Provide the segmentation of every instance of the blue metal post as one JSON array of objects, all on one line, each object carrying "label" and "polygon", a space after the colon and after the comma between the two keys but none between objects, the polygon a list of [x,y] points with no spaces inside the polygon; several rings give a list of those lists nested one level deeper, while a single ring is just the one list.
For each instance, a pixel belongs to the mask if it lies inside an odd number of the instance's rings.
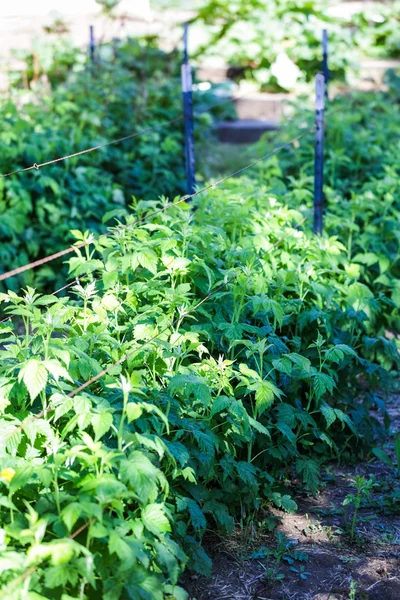
[{"label": "blue metal post", "polygon": [[328,54],[328,36],[327,31],[325,28],[322,33],[322,39],[323,59],[322,68],[325,81],[325,96],[326,100],[329,100],[328,85],[329,87],[329,77]]},{"label": "blue metal post", "polygon": [[184,122],[185,150],[186,179],[187,181],[187,194],[194,194],[196,185],[195,178],[195,165],[194,142],[193,104],[192,93],[192,75],[191,68],[188,57],[188,22],[184,26],[184,35],[183,39],[184,45],[184,54],[183,63],[181,69],[182,90],[183,98]]},{"label": "blue metal post", "polygon": [[95,56],[95,44],[94,33],[94,29],[93,25],[90,25],[90,29],[89,36],[90,39],[89,44],[89,49],[91,62],[94,62]]},{"label": "blue metal post", "polygon": [[316,106],[315,129],[315,152],[314,175],[314,233],[318,234],[322,234],[323,224],[323,186],[324,164],[324,105],[325,79],[323,73],[318,73],[316,77]]}]

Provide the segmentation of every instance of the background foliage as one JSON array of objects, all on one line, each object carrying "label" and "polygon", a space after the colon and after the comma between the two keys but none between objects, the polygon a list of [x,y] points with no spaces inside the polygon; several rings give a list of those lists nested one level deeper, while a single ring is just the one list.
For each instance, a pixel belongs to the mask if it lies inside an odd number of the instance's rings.
[{"label": "background foliage", "polygon": [[[26,75],[33,89],[45,72],[51,84],[23,106],[24,92],[3,105],[3,172],[130,133],[137,125],[160,126],[160,131],[144,133],[131,145],[111,146],[77,160],[1,180],[1,247],[3,269],[65,246],[68,239],[89,242],[68,260],[69,280],[77,279],[68,297],[39,294],[28,282],[0,294],[1,309],[9,318],[0,324],[0,596],[6,600],[96,599],[184,600],[188,596],[178,582],[185,567],[209,575],[212,563],[201,543],[208,526],[224,535],[257,519],[260,509],[296,510],[295,492],[318,494],[322,471],[331,460],[353,461],[375,456],[391,425],[384,402],[399,363],[396,333],[399,323],[398,137],[400,125],[397,107],[391,94],[357,95],[334,100],[327,114],[325,235],[312,235],[313,142],[310,134],[239,179],[232,179],[196,197],[194,204],[168,202],[183,189],[182,132],[164,121],[181,113],[177,55],[166,57],[154,46],[129,43],[115,55],[111,46],[100,50],[101,68],[81,68],[76,60],[58,73],[57,60],[32,66]],[[203,137],[215,114],[213,93],[198,97],[198,105],[210,110],[197,121],[198,135]],[[313,115],[300,109],[286,131],[279,132],[279,143],[306,128]],[[278,143],[278,134],[264,138],[251,152],[255,157]],[[35,284],[56,281],[56,269],[41,270]],[[111,220],[107,236],[98,235]]]},{"label": "background foliage", "polygon": [[327,28],[329,39],[329,59],[331,78],[346,81],[352,80],[359,67],[359,60],[364,55],[386,58],[399,57],[400,39],[398,33],[400,2],[375,3],[365,9],[361,8],[350,16],[333,16],[329,9],[331,5],[327,0],[275,0],[266,2],[262,0],[210,0],[202,4],[194,21],[200,26],[193,37],[200,34],[205,41],[197,50],[198,58],[203,61],[205,56],[222,57],[243,76],[255,80],[263,90],[277,91],[284,90],[288,91],[297,89],[299,84],[311,81],[320,68],[322,57],[321,42],[322,30]]},{"label": "background foliage", "polygon": [[[97,64],[83,68],[81,60],[72,64],[64,72],[58,46],[52,48],[54,58],[46,62],[39,53],[39,70],[36,76],[28,69],[25,74],[32,86],[32,78],[45,74],[52,87],[37,84],[34,92],[16,90],[0,107],[3,126],[0,136],[0,172],[6,173],[73,153],[137,132],[144,132],[135,138],[68,161],[51,165],[42,170],[28,172],[0,180],[0,260],[2,272],[63,248],[71,239],[69,230],[89,228],[93,232],[104,230],[103,219],[119,213],[134,196],[153,199],[163,195],[172,197],[185,191],[185,176],[183,154],[183,126],[180,120],[168,124],[169,120],[182,117],[179,53],[167,55],[158,49],[154,42],[141,43],[130,40],[117,49],[117,58],[111,46],[100,48]],[[212,91],[198,93],[196,97],[196,134],[198,139],[205,137],[213,118],[226,113],[226,108],[218,106],[219,100]],[[53,288],[57,287],[63,275],[47,267],[39,272],[36,285],[51,284]],[[15,279],[11,282],[15,290],[21,282],[32,283],[34,276],[32,272],[21,280]]]}]

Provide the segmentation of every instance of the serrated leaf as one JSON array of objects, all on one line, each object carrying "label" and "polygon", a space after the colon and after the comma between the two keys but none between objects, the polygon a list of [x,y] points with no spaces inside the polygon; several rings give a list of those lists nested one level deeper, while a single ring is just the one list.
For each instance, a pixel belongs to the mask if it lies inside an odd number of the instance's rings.
[{"label": "serrated leaf", "polygon": [[317,493],[319,484],[320,478],[320,468],[318,464],[315,460],[308,458],[303,457],[298,459],[296,463],[296,467],[297,473],[301,474],[304,482],[313,495]]},{"label": "serrated leaf", "polygon": [[240,461],[235,466],[238,474],[240,478],[245,483],[251,486],[257,486],[256,470],[254,466],[248,462]]},{"label": "serrated leaf", "polygon": [[142,415],[143,411],[142,407],[138,404],[133,402],[129,402],[126,407],[126,411],[128,422],[129,423],[137,419]]},{"label": "serrated leaf", "polygon": [[246,377],[250,379],[259,380],[261,379],[258,373],[252,369],[249,368],[247,364],[243,363],[239,364],[239,371]]},{"label": "serrated leaf", "polygon": [[91,423],[93,427],[95,434],[95,441],[97,441],[103,437],[110,429],[113,422],[113,418],[111,412],[104,412],[102,413],[94,414],[91,419]]},{"label": "serrated leaf", "polygon": [[189,398],[193,397],[201,402],[205,408],[208,406],[211,400],[211,393],[206,381],[202,377],[192,374],[187,374],[183,375],[179,374],[172,378],[169,385],[169,391],[173,394],[184,393],[184,397]]},{"label": "serrated leaf", "polygon": [[386,452],[379,448],[373,448],[372,451],[375,456],[380,460],[386,464],[391,467],[393,467],[393,462]]},{"label": "serrated leaf", "polygon": [[284,373],[289,376],[291,375],[292,371],[292,365],[291,361],[287,358],[283,357],[283,358],[272,361],[274,368],[280,372]]},{"label": "serrated leaf", "polygon": [[275,397],[280,397],[281,393],[279,389],[275,385],[268,381],[264,380],[263,381],[257,382],[254,387],[255,391],[255,397],[257,412],[259,416],[268,408],[273,404]]},{"label": "serrated leaf", "polygon": [[17,469],[10,483],[9,490],[10,488],[10,494],[14,493],[18,490],[24,487],[31,477],[35,471],[34,465],[31,463],[27,463]]},{"label": "serrated leaf", "polygon": [[144,503],[155,500],[159,491],[158,486],[158,482],[160,481],[161,473],[159,470],[142,452],[134,451],[128,458],[121,461],[119,469],[121,479],[126,482],[138,497],[142,503]]},{"label": "serrated leaf", "polygon": [[144,248],[141,252],[136,253],[135,257],[139,264],[144,268],[148,270],[153,274],[157,274],[157,269],[158,257],[156,253],[150,248]]},{"label": "serrated leaf", "polygon": [[252,428],[253,427],[258,432],[268,436],[271,439],[271,435],[268,429],[256,420],[251,417],[249,417],[249,422]]},{"label": "serrated leaf", "polygon": [[201,545],[198,543],[196,539],[191,536],[185,536],[185,543],[191,552],[189,553],[190,559],[190,568],[204,576],[209,577],[211,574],[212,562]]},{"label": "serrated leaf", "polygon": [[325,403],[321,403],[320,407],[320,410],[326,421],[327,428],[328,428],[335,422],[337,417],[336,414],[335,410]]},{"label": "serrated leaf", "polygon": [[70,533],[75,524],[80,517],[82,513],[82,506],[77,502],[73,502],[64,507],[61,513],[61,518],[67,527]]},{"label": "serrated leaf", "polygon": [[57,382],[60,377],[68,381],[73,381],[66,368],[61,365],[56,359],[50,359],[52,360],[43,361],[42,365],[43,364],[47,370],[53,377]]},{"label": "serrated leaf", "polygon": [[158,536],[162,535],[164,533],[171,531],[171,527],[168,519],[164,511],[164,505],[155,503],[146,506],[141,512],[141,518],[146,528],[155,535]]},{"label": "serrated leaf", "polygon": [[19,382],[23,381],[27,388],[32,402],[46,386],[48,374],[46,367],[42,363],[35,359],[30,359],[19,372],[18,377]]},{"label": "serrated leaf", "polygon": [[226,396],[217,396],[219,397],[215,398],[212,404],[210,416],[214,416],[214,415],[222,412],[228,407],[229,407],[232,402],[232,399]]},{"label": "serrated leaf", "polygon": [[90,400],[87,396],[83,396],[77,395],[74,399],[74,409],[77,415],[81,415],[86,413],[90,411],[92,407],[92,404]]},{"label": "serrated leaf", "polygon": [[290,496],[286,494],[281,496],[281,507],[286,511],[290,513],[292,513],[296,511],[298,507],[296,503],[291,496]]},{"label": "serrated leaf", "polygon": [[312,377],[314,391],[317,400],[320,400],[324,394],[328,391],[329,393],[333,393],[333,388],[335,384],[333,379],[330,376],[320,372],[315,372]]},{"label": "serrated leaf", "polygon": [[200,507],[196,501],[190,498],[185,498],[179,497],[176,499],[178,511],[181,511],[187,508],[189,512],[192,526],[198,531],[201,531],[205,529],[207,524],[206,519],[203,512]]},{"label": "serrated leaf", "polygon": [[287,439],[295,446],[297,441],[296,435],[295,434],[292,430],[286,423],[277,421],[279,422],[276,423],[276,427],[284,436]]}]

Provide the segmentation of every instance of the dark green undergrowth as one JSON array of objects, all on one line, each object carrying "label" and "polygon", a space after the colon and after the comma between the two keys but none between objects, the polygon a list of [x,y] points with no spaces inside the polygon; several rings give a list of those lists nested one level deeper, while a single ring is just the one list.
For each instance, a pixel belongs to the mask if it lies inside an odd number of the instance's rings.
[{"label": "dark green undergrowth", "polygon": [[[122,214],[134,195],[148,200],[163,195],[171,197],[186,191],[184,160],[182,107],[179,52],[166,54],[158,50],[154,42],[138,42],[131,40],[114,50],[107,46],[97,48],[98,58],[94,65],[83,64],[77,57],[59,79],[60,60],[44,74],[52,85],[32,84],[34,91],[12,88],[9,98],[2,101],[0,107],[2,126],[0,137],[0,173],[7,173],[78,152],[138,132],[138,136],[121,143],[101,148],[91,153],[5,178],[0,178],[0,268],[2,272],[60,250],[73,240],[70,230],[89,228],[93,233],[104,231],[103,217]],[[207,137],[213,118],[233,110],[230,106],[218,106],[220,100],[212,90],[195,94],[197,140]],[[52,264],[12,279],[8,285],[16,291],[22,285],[34,284],[41,289],[60,287],[66,274],[59,262],[54,269]],[[27,77],[31,77],[28,60]]]},{"label": "dark green undergrowth", "polygon": [[[6,600],[85,599],[184,600],[188,595],[178,584],[185,567],[209,575],[212,564],[201,543],[207,527],[225,534],[257,518],[258,511],[276,507],[290,512],[297,508],[293,493],[299,484],[304,493],[318,494],[323,467],[331,461],[357,461],[368,458],[388,436],[390,421],[384,402],[399,361],[394,335],[398,329],[399,206],[397,157],[399,116],[390,96],[338,98],[327,114],[325,235],[312,235],[312,134],[247,173],[248,177],[231,180],[198,196],[194,204],[170,205],[164,196],[154,201],[156,190],[128,206],[132,156],[121,153],[115,185],[124,198],[113,212],[99,203],[96,209],[96,226],[82,214],[70,234],[79,244],[68,263],[70,279],[76,279],[68,297],[38,294],[32,287],[0,294],[1,309],[10,318],[0,326],[0,596]],[[71,185],[86,184],[90,170],[83,159],[75,169],[67,166]],[[279,138],[292,138],[309,118],[303,114]],[[23,178],[4,180],[7,195],[18,184],[15,199],[24,192]],[[55,192],[42,189],[40,198],[56,211]],[[60,183],[50,170],[25,175],[50,178],[52,187]],[[123,124],[128,106],[116,100],[115,111]],[[153,166],[155,144],[149,141],[148,156]],[[98,230],[113,218],[107,237]],[[106,110],[94,128],[108,124]],[[148,188],[152,189],[152,176],[143,165]],[[95,76],[85,72],[86,81],[96,85]],[[64,128],[72,120],[68,109],[65,115]],[[89,121],[101,113],[93,106]],[[29,203],[37,192],[28,187]]]},{"label": "dark green undergrowth", "polygon": [[[395,94],[372,93],[368,94],[355,94],[336,99],[327,110],[326,121],[325,188],[325,228],[329,235],[335,235],[345,247],[348,260],[347,271],[375,294],[384,297],[398,306],[400,299],[399,276],[400,272],[399,251],[400,225],[398,216],[400,205],[399,169],[397,157],[400,128],[400,119]],[[250,175],[269,185],[271,190],[287,195],[290,199],[290,206],[297,207],[301,205],[312,208],[313,170],[313,135],[309,134],[307,141],[282,152],[273,159],[273,169],[270,164],[262,164],[256,173],[250,171]],[[397,311],[383,313],[382,318],[386,328],[394,333],[399,330],[400,324]],[[304,119],[304,114],[288,126],[286,134],[288,140],[293,137],[304,121],[312,122],[312,114]],[[267,139],[259,143],[258,153],[265,153]]]},{"label": "dark green undergrowth", "polygon": [[[369,411],[376,405],[385,416],[384,393],[389,377],[379,358],[390,368],[397,363],[397,347],[382,336],[381,316],[397,310],[384,296],[374,294],[349,271],[346,249],[336,236],[314,237],[301,212],[288,207],[296,193],[280,196],[263,186],[242,178],[203,196],[194,214],[188,206],[173,207],[140,227],[135,220],[161,206],[153,201],[140,201],[124,227],[77,252],[70,262],[71,275],[81,277],[70,299],[36,295],[31,289],[18,296],[11,292],[0,297],[8,313],[22,319],[25,331],[20,333],[11,320],[1,326],[1,382],[2,402],[0,467],[2,478],[2,586],[4,598],[40,597],[49,598],[186,598],[176,583],[185,565],[208,574],[211,564],[200,544],[207,525],[229,534],[237,519],[251,519],[261,506],[273,505],[291,511],[297,507],[291,496],[291,480],[298,477],[310,494],[318,491],[321,466],[328,460],[364,457],[384,434],[384,427]],[[79,393],[73,390],[104,369],[108,371]],[[211,291],[209,299],[191,311]]]}]

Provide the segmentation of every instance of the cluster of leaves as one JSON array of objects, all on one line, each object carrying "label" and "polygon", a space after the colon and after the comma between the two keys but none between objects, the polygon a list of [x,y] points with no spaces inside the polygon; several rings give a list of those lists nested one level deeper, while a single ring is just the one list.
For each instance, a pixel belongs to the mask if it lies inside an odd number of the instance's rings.
[{"label": "cluster of leaves", "polygon": [[[388,333],[393,337],[400,325],[398,311],[389,308],[400,304],[399,276],[400,272],[399,250],[400,233],[398,214],[400,208],[399,195],[398,140],[400,132],[400,119],[394,98],[389,94],[355,94],[336,99],[326,114],[326,150],[324,176],[324,187],[326,204],[324,226],[328,234],[336,236],[346,249],[348,263],[346,267],[348,274],[357,278],[365,293],[381,298],[388,308],[376,317],[375,330]],[[281,153],[275,158],[275,170],[263,165],[256,176],[282,192],[287,191],[293,207],[305,206],[311,208],[313,200],[313,140],[311,134],[301,146]],[[288,128],[288,139],[292,136],[304,119],[304,114]],[[265,141],[260,146],[259,153],[265,153]],[[376,342],[371,341],[371,345],[379,352]]]},{"label": "cluster of leaves", "polygon": [[[384,412],[383,392],[389,375],[376,361],[371,342],[377,315],[392,310],[383,297],[372,295],[350,268],[346,249],[336,237],[314,237],[307,227],[301,228],[303,213],[290,207],[290,192],[281,196],[259,183],[241,178],[200,197],[194,212],[184,203],[153,215],[165,202],[143,201],[106,237],[101,237],[81,248],[69,262],[71,276],[80,278],[73,290],[76,299],[37,295],[30,287],[21,296],[11,291],[0,296],[5,311],[15,318],[1,324],[0,375],[0,556],[2,597],[16,600],[22,598],[137,598],[143,600],[184,599],[187,594],[176,584],[185,565],[207,574],[211,564],[200,543],[209,520],[223,532],[231,531],[238,516],[247,517],[266,501],[288,511],[296,508],[286,485],[297,478],[310,493],[318,491],[320,464],[332,457],[362,456],[384,431],[380,422],[369,413],[376,404]],[[396,353],[388,342],[382,349],[393,363]],[[150,222],[136,220],[151,214]]]},{"label": "cluster of leaves", "polygon": [[356,34],[356,44],[367,54],[378,57],[389,58],[400,58],[400,37],[399,33],[400,17],[400,2],[396,0],[371,5],[353,15],[351,19],[352,23],[357,27]]},{"label": "cluster of leaves", "polygon": [[231,3],[227,0],[211,0],[199,10],[196,20],[208,33],[207,42],[196,51],[199,57],[216,54],[225,58],[230,65],[242,68],[245,76],[255,79],[263,90],[290,90],[295,88],[298,82],[313,79],[321,64],[321,32],[329,23],[330,49],[330,66],[332,77],[343,79],[354,61],[349,52],[351,45],[351,33],[326,15],[326,3],[319,0],[304,0],[300,2],[291,0],[275,0],[267,3],[262,0],[235,0]]},{"label": "cluster of leaves", "polygon": [[[112,46],[98,47],[97,63],[81,69],[79,60],[64,82],[53,89],[45,85],[32,91],[10,89],[10,98],[1,102],[0,113],[2,122],[0,172],[7,173],[74,153],[137,132],[144,132],[133,139],[39,169],[0,179],[0,268],[4,271],[65,247],[72,238],[69,230],[89,228],[93,232],[104,230],[103,217],[119,214],[134,195],[144,198],[153,198],[165,194],[172,196],[185,192],[183,121],[167,122],[182,117],[182,108],[179,57],[177,52],[167,55],[157,49],[154,42],[141,43],[130,40],[114,50]],[[196,132],[200,139],[208,129],[212,118],[208,108],[219,101],[212,91],[197,93],[195,100],[201,114],[197,117]],[[54,290],[62,280],[62,271],[47,267],[37,273],[35,286],[51,285]],[[12,280],[13,290],[23,283],[33,285],[33,272],[27,277]],[[225,109],[215,107],[212,114],[216,116]],[[48,75],[52,81],[55,75],[50,69]]]},{"label": "cluster of leaves", "polygon": [[201,60],[203,56],[222,56],[232,66],[240,69],[240,75],[253,79],[265,90],[279,91],[297,89],[299,83],[313,80],[316,72],[320,71],[322,58],[321,35],[324,28],[329,31],[329,62],[331,79],[346,80],[358,70],[361,55],[384,57],[400,57],[400,38],[398,33],[400,17],[400,2],[374,3],[373,8],[362,9],[351,16],[331,16],[328,2],[324,0],[271,0],[267,2],[263,0],[210,0],[202,5],[195,20],[206,40],[197,50],[197,56]]}]

